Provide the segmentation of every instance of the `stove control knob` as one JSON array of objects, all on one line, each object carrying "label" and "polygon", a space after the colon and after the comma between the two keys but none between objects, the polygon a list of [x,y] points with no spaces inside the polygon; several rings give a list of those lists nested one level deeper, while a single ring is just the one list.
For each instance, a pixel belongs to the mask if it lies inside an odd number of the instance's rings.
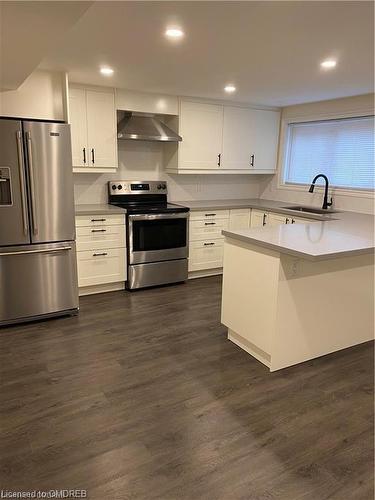
[{"label": "stove control knob", "polygon": [[111,186],[112,190],[116,190],[117,188],[117,186],[115,185],[113,185]]},{"label": "stove control knob", "polygon": [[117,187],[118,190],[121,190],[122,189],[122,185],[120,183]]},{"label": "stove control knob", "polygon": [[164,191],[167,187],[166,184],[162,184],[162,188]]},{"label": "stove control knob", "polygon": [[158,184],[157,187],[158,191],[159,190],[163,188],[162,184]]}]

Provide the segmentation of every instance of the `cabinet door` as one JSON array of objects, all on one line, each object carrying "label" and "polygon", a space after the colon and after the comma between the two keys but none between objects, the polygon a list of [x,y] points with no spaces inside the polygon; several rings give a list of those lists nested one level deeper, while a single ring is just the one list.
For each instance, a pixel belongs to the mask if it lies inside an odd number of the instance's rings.
[{"label": "cabinet door", "polygon": [[179,145],[179,167],[190,169],[219,169],[221,164],[222,142],[223,118],[223,106],[218,105],[198,103],[182,101],[180,108],[180,134],[182,137],[182,141]]},{"label": "cabinet door", "polygon": [[89,163],[90,167],[103,168],[117,168],[117,141],[116,126],[114,97],[113,93],[97,91],[86,90],[87,116],[88,141],[89,153]]},{"label": "cabinet door", "polygon": [[244,169],[246,170],[253,169],[252,162],[252,156],[255,152],[254,135],[253,131],[254,125],[254,110],[236,107],[224,106],[223,143],[223,151],[222,164],[224,169]]},{"label": "cabinet door", "polygon": [[71,88],[69,90],[69,107],[71,131],[72,155],[72,161],[73,167],[83,167],[88,165],[87,125],[87,120],[86,97],[85,90],[81,89]]},{"label": "cabinet door", "polygon": [[252,210],[251,213],[251,227],[261,227],[266,225],[267,223],[268,214],[265,212],[256,210]]},{"label": "cabinet door", "polygon": [[234,209],[230,211],[229,228],[230,229],[232,230],[247,229],[250,227],[250,209]]},{"label": "cabinet door", "polygon": [[252,110],[254,127],[253,130],[254,158],[252,162],[254,170],[276,170],[279,129],[280,113],[275,111],[257,110]]},{"label": "cabinet door", "polygon": [[[277,225],[286,224],[287,222],[287,217],[284,215],[272,213],[271,212],[268,216],[267,224],[270,225]],[[291,217],[290,220],[291,222]]]}]

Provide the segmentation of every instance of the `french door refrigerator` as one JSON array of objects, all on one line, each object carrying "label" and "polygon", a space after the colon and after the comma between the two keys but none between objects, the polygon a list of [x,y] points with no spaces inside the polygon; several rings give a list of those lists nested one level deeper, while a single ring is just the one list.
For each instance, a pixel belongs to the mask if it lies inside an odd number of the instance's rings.
[{"label": "french door refrigerator", "polygon": [[78,310],[78,295],[76,261],[72,165],[71,156],[70,127],[65,124],[7,119],[0,119],[0,325],[74,312]]}]

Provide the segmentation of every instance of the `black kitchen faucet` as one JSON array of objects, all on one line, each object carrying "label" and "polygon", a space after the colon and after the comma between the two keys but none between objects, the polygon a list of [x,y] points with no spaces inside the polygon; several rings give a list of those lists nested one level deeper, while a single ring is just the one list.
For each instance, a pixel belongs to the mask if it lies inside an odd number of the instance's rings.
[{"label": "black kitchen faucet", "polygon": [[315,184],[318,178],[322,177],[325,181],[325,189],[323,203],[322,209],[328,209],[328,207],[332,205],[332,196],[329,203],[328,200],[328,190],[329,182],[327,176],[323,174],[319,174],[314,177],[314,178],[310,186],[309,191],[311,193],[315,192],[314,191]]}]

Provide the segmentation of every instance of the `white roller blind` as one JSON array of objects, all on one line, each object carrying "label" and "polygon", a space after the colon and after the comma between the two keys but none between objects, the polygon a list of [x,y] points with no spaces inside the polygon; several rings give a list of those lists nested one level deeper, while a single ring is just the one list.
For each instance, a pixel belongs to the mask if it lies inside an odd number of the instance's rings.
[{"label": "white roller blind", "polygon": [[[374,155],[374,117],[365,117],[302,123],[291,123],[288,127],[288,140],[286,161],[284,171],[284,183],[293,184],[310,184],[316,174],[322,173],[328,176],[331,185],[344,188],[361,189],[374,189],[374,172],[375,168]],[[321,178],[317,183],[321,182]]]}]

